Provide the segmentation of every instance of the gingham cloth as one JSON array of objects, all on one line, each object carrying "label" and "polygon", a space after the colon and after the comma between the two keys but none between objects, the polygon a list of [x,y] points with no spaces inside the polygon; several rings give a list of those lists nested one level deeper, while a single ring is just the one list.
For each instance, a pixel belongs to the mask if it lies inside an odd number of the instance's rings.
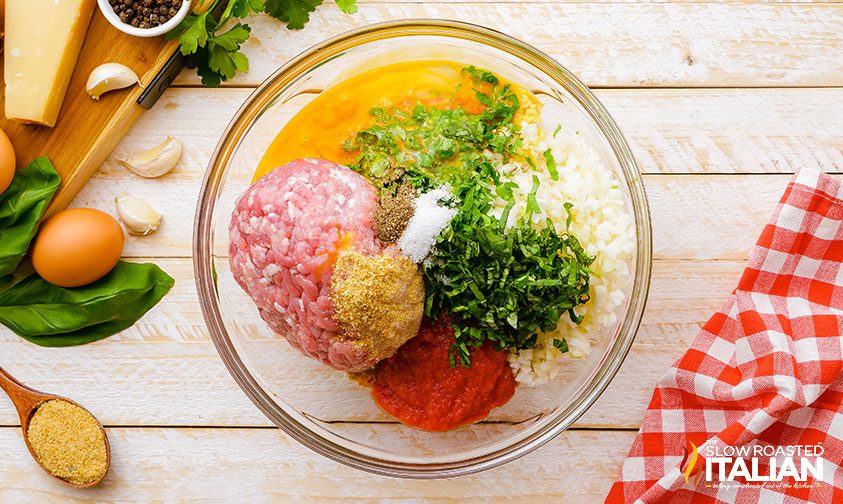
[{"label": "gingham cloth", "polygon": [[[822,503],[843,502],[843,429],[843,266],[843,191],[840,180],[820,172],[805,169],[793,176],[770,223],[763,229],[736,290],[699,332],[687,352],[660,378],[639,431],[605,502],[751,503]],[[810,479],[806,488],[766,486],[708,485],[704,478],[692,476],[687,484],[683,473],[689,461],[689,441],[702,451],[704,445],[735,446],[754,445],[791,446],[820,444],[824,447],[822,483]]]}]

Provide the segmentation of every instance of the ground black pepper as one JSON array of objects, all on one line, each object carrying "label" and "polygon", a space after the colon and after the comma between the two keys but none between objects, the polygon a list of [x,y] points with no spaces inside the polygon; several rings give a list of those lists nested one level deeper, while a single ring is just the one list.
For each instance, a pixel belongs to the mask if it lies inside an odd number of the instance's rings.
[{"label": "ground black pepper", "polygon": [[388,244],[395,243],[400,238],[415,210],[415,191],[409,185],[401,185],[394,195],[390,194],[382,194],[380,205],[374,214],[374,227],[377,238],[382,242]]},{"label": "ground black pepper", "polygon": [[137,28],[145,29],[156,27],[166,22],[175,16],[182,5],[183,0],[109,0],[110,5],[122,22]]}]

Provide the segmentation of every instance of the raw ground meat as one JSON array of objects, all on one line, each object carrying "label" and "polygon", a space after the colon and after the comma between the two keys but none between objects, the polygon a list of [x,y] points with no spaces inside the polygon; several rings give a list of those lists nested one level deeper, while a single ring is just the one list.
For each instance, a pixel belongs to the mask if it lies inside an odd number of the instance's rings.
[{"label": "raw ground meat", "polygon": [[374,187],[362,176],[345,167],[324,160],[304,159],[291,162],[270,172],[251,186],[237,201],[230,224],[230,264],[236,281],[255,302],[263,319],[273,331],[283,336],[300,351],[339,370],[358,371],[371,367],[374,363],[362,347],[339,337],[338,327],[332,318],[334,311],[330,296],[330,278],[338,247],[351,247],[364,254],[373,255],[381,253],[381,246],[374,235],[372,219],[379,202]]}]

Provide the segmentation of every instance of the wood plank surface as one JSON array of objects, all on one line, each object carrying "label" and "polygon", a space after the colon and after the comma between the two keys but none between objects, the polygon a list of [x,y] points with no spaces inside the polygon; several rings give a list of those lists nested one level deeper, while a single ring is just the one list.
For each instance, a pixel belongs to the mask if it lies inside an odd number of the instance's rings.
[{"label": "wood plank surface", "polygon": [[0,428],[0,488],[4,489],[0,500],[18,503],[29,502],[79,503],[120,501],[151,502],[202,501],[264,503],[322,503],[411,504],[429,502],[445,504],[510,502],[519,503],[599,502],[607,492],[634,433],[628,432],[569,431],[515,463],[479,474],[450,480],[402,480],[372,475],[348,468],[312,453],[279,431],[269,429],[107,429],[114,459],[110,473],[100,487],[84,490],[70,488],[44,475],[26,453],[18,429]]},{"label": "wood plank surface", "polygon": [[[249,73],[232,79],[227,85],[254,86],[262,81],[286,61],[314,44],[356,27],[391,20],[429,18],[461,20],[497,29],[527,42],[546,52],[574,72],[590,86],[632,87],[843,86],[843,61],[840,56],[843,4],[781,3],[746,6],[741,3],[576,3],[504,3],[486,2],[409,3],[365,3],[353,17],[343,14],[333,5],[326,4],[315,12],[305,30],[288,32],[275,20],[264,15],[251,18],[252,36],[243,46],[251,61]],[[176,82],[182,85],[194,85],[199,83],[194,71],[185,71]]]}]

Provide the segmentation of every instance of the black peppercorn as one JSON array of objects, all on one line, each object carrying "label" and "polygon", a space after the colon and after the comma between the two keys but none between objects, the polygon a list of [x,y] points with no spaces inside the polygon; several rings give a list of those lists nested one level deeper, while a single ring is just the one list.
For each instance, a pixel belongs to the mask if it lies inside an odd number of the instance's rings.
[{"label": "black peppercorn", "polygon": [[145,29],[155,27],[167,22],[175,16],[182,5],[183,0],[109,0],[110,5],[121,21],[132,26]]}]

